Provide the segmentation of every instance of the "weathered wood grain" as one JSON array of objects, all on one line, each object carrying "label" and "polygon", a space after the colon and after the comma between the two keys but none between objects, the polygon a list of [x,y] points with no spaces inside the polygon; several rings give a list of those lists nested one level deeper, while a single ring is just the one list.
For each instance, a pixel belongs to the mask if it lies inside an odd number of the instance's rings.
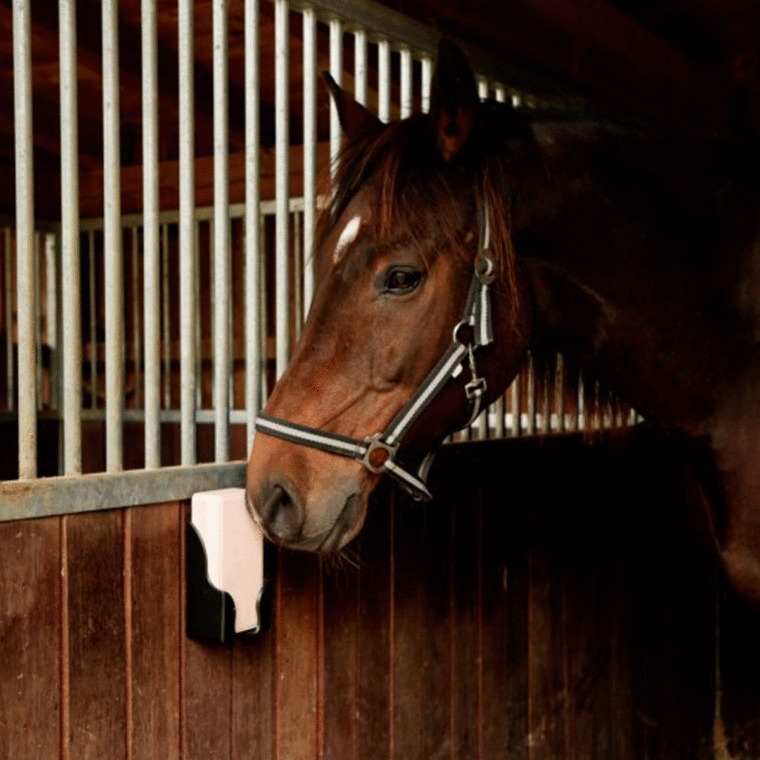
[{"label": "weathered wood grain", "polygon": [[61,585],[60,518],[51,518],[43,520],[0,525],[0,758],[56,758],[59,753],[61,737],[61,663],[60,659],[61,625],[60,613]]}]

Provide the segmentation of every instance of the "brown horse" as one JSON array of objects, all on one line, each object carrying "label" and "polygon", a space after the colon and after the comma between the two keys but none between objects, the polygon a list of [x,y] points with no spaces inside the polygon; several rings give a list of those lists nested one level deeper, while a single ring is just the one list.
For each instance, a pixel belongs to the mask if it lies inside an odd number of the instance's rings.
[{"label": "brown horse", "polygon": [[[741,590],[760,601],[760,201],[757,154],[745,147],[661,132],[608,120],[518,112],[508,105],[479,101],[473,72],[458,48],[444,41],[435,67],[430,113],[385,126],[333,84],[332,88],[347,139],[330,204],[321,217],[314,245],[318,284],[300,344],[264,410],[247,472],[250,511],[272,539],[292,547],[326,552],[341,548],[357,534],[364,520],[368,496],[384,471],[424,496],[424,482],[411,468],[446,435],[462,426],[479,405],[500,396],[518,371],[529,346],[559,352],[597,375],[622,399],[649,417],[705,443],[720,476],[720,489],[702,488],[711,495],[714,535],[728,573]],[[480,319],[492,333],[483,340],[476,339]],[[447,355],[453,365],[438,370]]]}]

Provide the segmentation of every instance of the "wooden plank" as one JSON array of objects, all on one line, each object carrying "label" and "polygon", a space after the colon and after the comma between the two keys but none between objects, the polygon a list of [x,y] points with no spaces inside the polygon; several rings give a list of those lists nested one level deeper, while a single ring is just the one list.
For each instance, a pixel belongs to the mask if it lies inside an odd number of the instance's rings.
[{"label": "wooden plank", "polygon": [[482,674],[480,617],[481,613],[480,582],[481,568],[480,525],[481,495],[470,479],[459,477],[449,492],[452,504],[450,537],[452,570],[451,603],[451,694],[452,756],[461,760],[474,760],[481,756],[483,733],[481,706],[482,688]]},{"label": "wooden plank", "polygon": [[321,752],[325,758],[357,758],[360,729],[357,714],[359,608],[363,559],[354,555],[356,548],[347,548],[349,554],[345,557],[326,557],[323,561],[323,630],[324,706],[323,735]]},{"label": "wooden plank", "polygon": [[[187,638],[185,631],[186,621],[183,613],[182,620],[180,657],[182,666],[181,725],[180,739],[183,750],[183,760],[227,760],[231,757],[232,725],[232,645],[197,641]],[[183,532],[181,547],[181,568],[186,568],[186,539]],[[183,504],[183,524],[189,519],[190,504]],[[186,584],[183,574],[182,587],[182,599],[186,598]]]},{"label": "wooden plank", "polygon": [[6,758],[53,758],[59,756],[61,736],[61,572],[60,519],[50,518],[45,520],[0,525],[0,674],[0,756]]},{"label": "wooden plank", "polygon": [[426,654],[423,671],[424,703],[423,758],[449,758],[452,753],[452,707],[450,695],[451,685],[452,608],[451,601],[453,574],[451,532],[452,502],[447,497],[452,478],[457,476],[457,471],[449,465],[448,452],[442,452],[431,476],[431,487],[437,499],[425,506],[424,554],[425,636],[424,646]]},{"label": "wooden plank", "polygon": [[185,603],[181,593],[181,540],[184,512],[179,503],[134,508],[130,510],[131,528],[132,680],[132,692],[135,696],[132,748],[134,758],[160,757],[164,760],[174,760],[180,758],[180,637],[185,636],[181,627],[181,606]]},{"label": "wooden plank", "polygon": [[301,552],[283,550],[279,554],[279,559],[275,609],[275,757],[281,760],[312,760],[317,757],[320,738],[318,719],[321,707],[319,652],[321,644],[321,597],[320,564],[318,556]]},{"label": "wooden plank", "polygon": [[481,637],[483,684],[482,689],[483,757],[495,760],[524,760],[527,756],[528,671],[527,666],[528,632],[528,566],[526,517],[529,512],[516,497],[524,486],[519,477],[521,462],[514,462],[516,476],[509,481],[509,509],[505,508],[496,495],[497,478],[490,478],[482,495],[482,569],[481,580],[482,630]]},{"label": "wooden plank", "polygon": [[356,703],[357,721],[359,726],[357,760],[383,760],[392,756],[392,644],[393,590],[392,566],[393,556],[393,514],[388,495],[388,484],[383,482],[371,498],[365,528],[356,543],[362,567],[357,638],[357,676]]},{"label": "wooden plank", "polygon": [[394,555],[393,560],[393,595],[394,607],[392,636],[393,658],[392,663],[393,703],[393,757],[399,760],[422,760],[427,757],[424,741],[426,731],[425,718],[427,703],[423,679],[426,661],[429,656],[426,646],[425,626],[431,623],[426,614],[424,575],[426,558],[424,535],[427,510],[394,490],[391,497],[391,507],[394,511],[393,538]]},{"label": "wooden plank", "polygon": [[125,600],[124,595],[124,551],[123,514],[120,510],[79,515],[68,518],[67,534],[69,627],[70,725],[68,756],[71,760],[108,757],[116,760],[126,756],[127,712]]}]

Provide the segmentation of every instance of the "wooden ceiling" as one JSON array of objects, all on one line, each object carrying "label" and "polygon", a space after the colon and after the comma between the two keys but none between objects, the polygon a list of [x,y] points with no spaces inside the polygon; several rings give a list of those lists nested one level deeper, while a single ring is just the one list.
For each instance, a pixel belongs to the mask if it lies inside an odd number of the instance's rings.
[{"label": "wooden ceiling", "polygon": [[[760,46],[760,0],[510,0],[382,0],[387,7],[433,26],[436,30],[554,80],[596,102],[642,116],[701,131],[723,133],[753,131],[757,85],[757,51]],[[59,165],[58,3],[53,0],[32,0],[35,169],[55,173]],[[101,4],[92,0],[77,2],[78,35],[80,164],[84,171],[102,167]],[[141,158],[141,81],[140,0],[122,0],[119,8],[122,165],[139,165]],[[160,104],[160,155],[164,162],[178,158],[177,0],[158,0]],[[212,153],[212,26],[210,0],[195,2],[195,62],[196,154],[205,157]],[[12,172],[14,122],[13,117],[12,0],[0,0],[0,164]],[[243,1],[231,0],[229,7],[229,38],[230,146],[233,153],[243,150]],[[272,4],[261,0],[261,131],[263,146],[274,143],[273,31]],[[300,23],[296,14],[291,15],[291,142],[299,144],[302,132]],[[327,30],[320,24],[318,50],[319,68],[328,68]],[[319,100],[319,133],[322,140],[327,135],[327,96],[323,88]],[[344,58],[347,81],[353,65],[350,35]],[[370,55],[370,100],[376,79]]]}]

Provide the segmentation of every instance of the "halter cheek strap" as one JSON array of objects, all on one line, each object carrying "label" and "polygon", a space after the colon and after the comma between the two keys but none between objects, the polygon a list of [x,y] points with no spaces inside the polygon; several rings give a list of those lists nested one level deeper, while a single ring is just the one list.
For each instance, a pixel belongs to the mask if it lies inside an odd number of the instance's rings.
[{"label": "halter cheek strap", "polygon": [[294,443],[319,449],[326,452],[355,459],[373,473],[386,473],[393,478],[417,500],[430,500],[432,496],[425,482],[432,460],[433,452],[426,456],[415,474],[397,462],[396,457],[400,443],[416,421],[451,378],[459,377],[466,364],[472,377],[465,385],[465,393],[472,406],[470,420],[465,427],[472,423],[480,412],[487,387],[485,379],[478,375],[475,358],[476,350],[493,342],[491,303],[491,286],[495,278],[495,264],[489,249],[490,243],[486,209],[481,218],[480,245],[462,319],[454,329],[452,343],[415,392],[394,417],[386,429],[362,440],[294,423],[262,412],[258,415],[255,425],[257,431]]}]

